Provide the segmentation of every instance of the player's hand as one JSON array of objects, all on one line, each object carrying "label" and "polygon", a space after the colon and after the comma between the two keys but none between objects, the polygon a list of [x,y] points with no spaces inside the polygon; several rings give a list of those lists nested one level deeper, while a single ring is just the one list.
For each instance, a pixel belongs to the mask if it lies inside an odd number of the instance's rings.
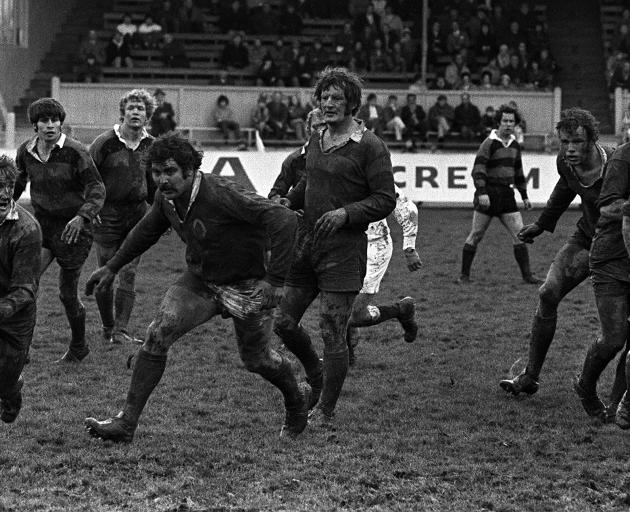
[{"label": "player's hand", "polygon": [[86,283],[85,292],[87,296],[91,296],[94,292],[98,293],[110,289],[115,278],[115,274],[108,266],[102,266],[93,272]]},{"label": "player's hand", "polygon": [[78,241],[80,233],[85,221],[83,217],[76,215],[66,225],[61,235],[61,240],[69,245],[73,245]]},{"label": "player's hand", "polygon": [[291,202],[288,198],[284,197],[280,197],[278,200],[278,203],[285,207],[290,209],[291,207]]},{"label": "player's hand", "polygon": [[517,235],[518,239],[525,243],[530,243],[530,244],[534,242],[534,238],[542,234],[544,230],[536,223],[531,224],[527,225],[522,228]]},{"label": "player's hand", "polygon": [[260,280],[252,292],[251,297],[255,297],[260,294],[262,298],[261,305],[261,309],[272,309],[278,305],[283,295],[283,288],[274,286],[264,280]]},{"label": "player's hand", "polygon": [[8,318],[13,315],[14,311],[12,304],[7,300],[0,300],[0,321],[4,320]]},{"label": "player's hand", "polygon": [[316,240],[320,238],[325,238],[333,234],[347,222],[348,218],[348,214],[344,208],[340,208],[335,210],[324,213],[317,221],[314,228]]},{"label": "player's hand", "polygon": [[528,199],[524,199],[523,201],[524,209],[526,210],[530,210],[532,207],[531,201]]},{"label": "player's hand", "polygon": [[490,207],[490,199],[488,195],[486,194],[482,194],[478,196],[478,202],[480,209],[485,210],[489,209]]},{"label": "player's hand", "polygon": [[281,199],[282,199],[282,196],[278,195],[280,194],[276,194],[268,198],[271,200],[271,201],[277,204],[279,204]]},{"label": "player's hand", "polygon": [[407,266],[410,272],[418,271],[422,266],[422,262],[416,250],[412,248],[404,249],[404,253]]}]

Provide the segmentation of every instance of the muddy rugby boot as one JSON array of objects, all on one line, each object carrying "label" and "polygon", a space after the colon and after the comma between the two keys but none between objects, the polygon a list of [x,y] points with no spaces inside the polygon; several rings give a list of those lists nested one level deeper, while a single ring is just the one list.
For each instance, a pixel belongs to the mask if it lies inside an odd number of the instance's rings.
[{"label": "muddy rugby boot", "polygon": [[522,392],[531,395],[536,393],[539,388],[539,383],[525,372],[523,372],[513,379],[506,379],[499,382],[500,387],[505,391],[511,393],[515,396]]},{"label": "muddy rugby boot", "polygon": [[24,382],[22,376],[20,376],[10,396],[0,400],[0,419],[6,423],[11,423],[15,421],[22,407],[22,396],[21,391]]},{"label": "muddy rugby boot", "polygon": [[85,419],[84,423],[87,431],[93,437],[104,440],[109,440],[115,442],[123,442],[127,443],[132,442],[137,425],[131,423],[125,419],[122,410],[117,416],[101,421],[91,417]]},{"label": "muddy rugby boot", "polygon": [[280,433],[280,437],[296,438],[305,429],[308,423],[309,410],[308,408],[310,401],[311,389],[308,383],[302,381],[298,386],[300,393],[300,402],[294,406],[288,407],[285,408],[285,421]]},{"label": "muddy rugby boot", "polygon": [[620,402],[615,412],[615,416],[614,421],[620,428],[625,430],[630,429],[630,405],[626,401],[626,393],[623,398]]},{"label": "muddy rugby boot", "polygon": [[589,416],[598,418],[603,421],[605,421],[606,413],[606,408],[604,404],[598,396],[596,392],[589,393],[588,391],[584,389],[578,377],[576,377],[573,382],[573,387],[581,402],[584,409]]},{"label": "muddy rugby boot", "polygon": [[404,342],[411,343],[416,339],[418,330],[418,325],[415,318],[415,300],[411,297],[405,297],[398,302],[399,312],[398,319],[404,330]]}]

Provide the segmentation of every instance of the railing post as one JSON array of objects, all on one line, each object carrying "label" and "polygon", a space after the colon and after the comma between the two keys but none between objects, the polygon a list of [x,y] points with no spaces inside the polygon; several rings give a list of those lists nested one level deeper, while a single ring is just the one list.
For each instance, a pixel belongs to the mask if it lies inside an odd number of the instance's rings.
[{"label": "railing post", "polygon": [[57,100],[60,100],[60,78],[57,76],[53,76],[51,79],[51,97]]},{"label": "railing post", "polygon": [[7,115],[6,122],[5,139],[5,143],[6,147],[11,149],[15,147],[15,113],[10,111]]}]

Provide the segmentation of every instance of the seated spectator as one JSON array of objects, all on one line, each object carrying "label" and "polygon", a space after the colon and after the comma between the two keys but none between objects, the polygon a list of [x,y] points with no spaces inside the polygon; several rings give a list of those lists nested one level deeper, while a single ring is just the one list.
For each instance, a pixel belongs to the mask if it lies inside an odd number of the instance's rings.
[{"label": "seated spectator", "polygon": [[455,107],[454,112],[453,129],[460,132],[461,138],[465,141],[470,141],[479,135],[480,130],[481,116],[478,107],[471,102],[469,94],[465,92],[461,94],[461,103]]},{"label": "seated spectator", "polygon": [[552,57],[548,48],[543,48],[540,52],[538,59],[540,69],[547,73],[552,79],[552,82],[555,75],[557,67],[555,60]]},{"label": "seated spectator", "polygon": [[139,45],[139,41],[137,33],[138,31],[138,27],[132,21],[131,15],[128,13],[124,13],[121,23],[117,25],[116,30],[123,35],[125,42],[131,47],[135,47]]},{"label": "seated spectator", "polygon": [[416,73],[413,78],[414,82],[410,85],[408,89],[408,93],[419,94],[426,92],[428,88],[423,78],[421,73]]},{"label": "seated spectator", "polygon": [[621,122],[621,139],[623,144],[630,142],[630,104],[624,112]]},{"label": "seated spectator", "polygon": [[352,25],[348,22],[344,23],[342,31],[337,33],[333,40],[333,44],[334,52],[338,54],[347,53],[353,47],[355,38],[354,34],[352,30]]},{"label": "seated spectator", "polygon": [[118,68],[124,66],[129,68],[133,67],[133,62],[130,55],[130,48],[128,44],[124,39],[123,35],[119,32],[115,32],[108,44],[105,51],[106,57],[105,61],[106,65]]},{"label": "seated spectator", "polygon": [[264,57],[267,52],[266,48],[262,44],[261,38],[255,38],[251,46],[248,46],[248,52],[250,65],[250,69],[255,72],[260,69]]},{"label": "seated spectator", "polygon": [[280,34],[286,35],[297,36],[302,32],[303,26],[303,22],[301,16],[296,12],[294,4],[291,2],[287,2],[279,17],[279,21],[278,30]]},{"label": "seated spectator", "polygon": [[263,138],[267,136],[270,131],[268,124],[269,118],[269,111],[267,107],[267,96],[264,94],[260,94],[257,100],[256,106],[253,109],[251,115],[251,121],[253,128],[255,128]]},{"label": "seated spectator", "polygon": [[138,26],[138,33],[141,47],[152,49],[158,47],[161,36],[162,28],[158,23],[155,23],[151,14],[147,14],[143,23]]},{"label": "seated spectator", "polygon": [[357,118],[363,120],[367,129],[368,129],[375,133],[378,137],[382,138],[384,126],[383,108],[377,104],[377,97],[375,93],[371,93],[366,97],[366,102],[359,109],[356,115]]},{"label": "seated spectator", "polygon": [[516,88],[514,84],[513,84],[509,75],[505,73],[501,75],[499,83],[496,88],[499,90],[508,91],[514,90]]},{"label": "seated spectator", "polygon": [[295,87],[309,87],[313,85],[313,70],[306,54],[300,53],[297,58],[293,63],[292,68],[292,72],[291,85]]},{"label": "seated spectator", "polygon": [[172,34],[166,33],[163,36],[163,44],[161,48],[162,60],[165,67],[170,68],[185,68],[189,67],[189,63],[184,46],[181,41],[175,40]]},{"label": "seated spectator", "polygon": [[503,74],[509,75],[511,81],[514,86],[518,87],[525,84],[527,79],[527,75],[526,70],[521,64],[518,54],[512,54],[510,57],[510,63],[508,67],[503,70]]},{"label": "seated spectator", "polygon": [[178,23],[177,19],[178,15],[178,8],[172,0],[162,0],[154,12],[155,19],[162,28],[163,31],[171,33],[178,31]]},{"label": "seated spectator", "polygon": [[232,40],[225,45],[221,57],[221,66],[225,69],[243,69],[249,66],[249,52],[247,46],[244,44],[243,39],[240,33],[236,33],[232,38]]},{"label": "seated spectator", "polygon": [[375,13],[381,18],[382,18],[385,12],[385,9],[387,5],[387,0],[372,0],[371,3]]},{"label": "seated spectator", "polygon": [[259,8],[252,11],[250,18],[250,24],[251,30],[257,34],[276,34],[278,31],[278,18],[268,2],[264,2]]},{"label": "seated spectator", "polygon": [[449,87],[445,80],[444,76],[440,75],[439,75],[431,85],[430,88],[432,90],[449,90]]},{"label": "seated spectator", "polygon": [[528,43],[528,39],[526,34],[522,31],[518,22],[512,21],[509,26],[509,32],[500,40],[506,43],[510,51],[516,51],[518,45],[522,42]]},{"label": "seated spectator", "polygon": [[463,72],[461,75],[460,79],[459,90],[464,91],[469,91],[477,88],[473,82],[472,81],[471,74],[467,72]]},{"label": "seated spectator", "polygon": [[483,71],[481,75],[481,79],[479,87],[480,90],[490,90],[494,88],[494,84],[492,82],[492,76],[490,72],[488,71]]},{"label": "seated spectator", "polygon": [[103,47],[98,40],[98,36],[96,31],[90,30],[87,37],[79,47],[76,65],[77,77],[79,81],[86,82],[97,82],[101,80],[101,68],[105,61],[105,52]]},{"label": "seated spectator", "polygon": [[202,11],[194,2],[194,0],[184,0],[178,11],[177,20],[179,32],[188,33],[204,33],[204,16]]},{"label": "seated spectator", "polygon": [[373,4],[368,4],[363,12],[354,18],[353,29],[356,38],[363,38],[369,41],[381,37],[381,25],[380,18],[374,11]]},{"label": "seated spectator", "polygon": [[520,29],[526,34],[531,33],[534,29],[537,19],[536,15],[530,7],[529,2],[521,2],[518,11],[514,14],[512,16],[519,25]]},{"label": "seated spectator", "polygon": [[227,33],[231,31],[245,31],[249,29],[248,24],[249,14],[247,8],[246,1],[232,0],[226,8],[221,10],[218,21],[218,26],[223,33]]},{"label": "seated spectator", "polygon": [[492,10],[493,8],[492,14],[490,18],[490,23],[492,28],[493,28],[496,39],[500,42],[504,41],[507,34],[508,20],[503,10],[503,6],[499,3],[493,3]]},{"label": "seated spectator", "polygon": [[381,73],[390,71],[392,66],[389,53],[384,49],[381,39],[374,39],[372,49],[369,54],[369,68],[371,72]]},{"label": "seated spectator", "polygon": [[315,39],[313,42],[313,47],[307,51],[307,57],[314,74],[318,73],[326,67],[330,62],[330,57],[327,51],[323,47],[321,40]]},{"label": "seated spectator", "polygon": [[494,106],[487,106],[483,116],[482,115],[480,123],[481,129],[481,136],[484,138],[490,135],[491,131],[496,128],[495,111]]},{"label": "seated spectator", "polygon": [[269,114],[269,119],[267,124],[270,129],[270,133],[273,138],[280,140],[284,140],[288,124],[288,108],[283,99],[283,94],[279,91],[275,91],[272,95],[272,99],[267,103],[267,107]]},{"label": "seated spectator", "polygon": [[446,67],[444,73],[444,77],[450,89],[458,89],[461,83],[461,74],[466,72],[470,74],[470,69],[465,65],[463,57],[461,53],[457,53]]},{"label": "seated spectator", "polygon": [[262,64],[256,73],[256,86],[275,86],[278,80],[277,71],[275,64],[270,54],[267,52],[263,58]]},{"label": "seated spectator", "polygon": [[428,35],[427,45],[428,49],[427,57],[428,59],[428,63],[433,66],[437,65],[439,58],[446,54],[446,42],[439,22],[435,21],[432,25]]},{"label": "seated spectator", "polygon": [[159,88],[154,91],[154,96],[156,103],[156,107],[150,119],[150,133],[155,137],[159,136],[174,130],[177,125],[175,119],[175,113],[172,104],[166,101],[165,102],[166,93],[161,89]]},{"label": "seated spectator", "polygon": [[613,38],[612,43],[612,47],[614,51],[623,53],[627,58],[630,54],[630,33],[629,26],[625,24],[621,24],[618,28],[616,33]]},{"label": "seated spectator", "polygon": [[271,48],[270,53],[276,68],[277,80],[275,85],[282,86],[289,86],[291,82],[291,75],[293,64],[293,52],[291,47],[285,46],[283,39],[281,38],[276,40],[275,45]]},{"label": "seated spectator", "polygon": [[390,71],[397,73],[406,73],[408,68],[407,67],[407,60],[402,52],[402,48],[400,42],[396,42],[392,44],[392,49],[389,55],[391,66]]},{"label": "seated spectator", "polygon": [[459,53],[462,49],[470,47],[470,41],[467,34],[462,30],[461,30],[458,22],[452,22],[451,26],[451,30],[446,39],[446,50],[448,54],[453,55]]},{"label": "seated spectator", "polygon": [[401,52],[405,60],[406,70],[411,71],[417,71],[421,60],[421,53],[417,50],[421,50],[416,45],[411,36],[411,30],[408,28],[403,28],[402,34],[400,42]]},{"label": "seated spectator", "polygon": [[630,61],[625,60],[621,68],[616,70],[613,75],[611,79],[610,86],[610,91],[614,94],[615,89],[619,87],[623,90],[630,91]]},{"label": "seated spectator", "polygon": [[495,58],[496,60],[496,64],[503,74],[503,71],[509,67],[510,63],[510,55],[509,48],[507,44],[503,43],[499,47],[498,53]]},{"label": "seated spectator", "polygon": [[405,147],[408,151],[415,152],[417,144],[417,140],[416,133],[421,141],[426,141],[426,133],[427,129],[426,120],[426,114],[421,106],[416,103],[417,99],[416,95],[408,92],[406,105],[402,107],[400,116],[405,126],[403,133],[405,140]]},{"label": "seated spectator", "polygon": [[482,31],[482,25],[486,24],[489,26],[488,18],[485,10],[481,5],[475,9],[475,13],[470,16],[464,18],[464,20],[469,20],[464,22],[463,28],[469,36],[470,46],[475,48],[478,44]]},{"label": "seated spectator", "polygon": [[233,111],[229,106],[229,99],[224,95],[220,95],[217,100],[215,108],[211,111],[211,121],[213,125],[221,130],[224,140],[225,145],[227,145],[229,141],[230,132],[233,132],[236,141],[238,145],[237,149],[242,150],[248,149],[241,136],[240,125],[235,119]]},{"label": "seated spectator", "polygon": [[516,53],[518,56],[521,65],[526,71],[529,67],[530,61],[530,56],[527,47],[526,43],[520,42],[518,46]]},{"label": "seated spectator", "polygon": [[438,136],[438,144],[444,141],[445,136],[449,134],[452,128],[454,119],[454,109],[447,101],[447,97],[444,95],[439,95],[436,102],[429,110],[428,116],[430,129],[437,132]]},{"label": "seated spectator", "polygon": [[231,86],[235,85],[233,78],[229,76],[228,70],[219,70],[218,75],[210,83],[211,85],[224,86]]},{"label": "seated spectator", "polygon": [[530,67],[527,72],[527,83],[531,85],[534,89],[548,89],[551,84],[551,77],[547,73],[540,69],[538,62],[534,60],[530,62]]},{"label": "seated spectator", "polygon": [[386,5],[383,15],[381,17],[381,30],[385,43],[385,48],[393,48],[393,44],[401,40],[404,27],[401,17],[395,13],[390,5]]},{"label": "seated spectator", "polygon": [[386,129],[394,132],[395,140],[400,141],[402,140],[403,132],[406,126],[401,117],[401,110],[397,103],[397,96],[392,94],[388,96],[387,104],[383,109],[383,119]]},{"label": "seated spectator", "polygon": [[501,76],[501,72],[498,66],[496,59],[491,59],[481,70],[481,74],[487,73],[490,74],[490,81],[492,85],[498,85]]},{"label": "seated spectator", "polygon": [[548,45],[549,39],[542,22],[537,22],[535,25],[534,31],[530,34],[529,39],[529,48],[532,55],[538,55],[540,51]]},{"label": "seated spectator", "polygon": [[490,25],[484,22],[481,26],[480,33],[475,45],[475,52],[477,56],[485,58],[489,60],[496,55],[497,49],[496,40],[490,29]]},{"label": "seated spectator", "polygon": [[288,122],[289,126],[295,133],[296,139],[302,142],[306,142],[306,126],[305,124],[308,113],[310,109],[303,106],[298,96],[296,95],[291,95],[288,99]]},{"label": "seated spectator", "polygon": [[363,74],[367,72],[369,61],[368,55],[363,46],[362,41],[358,40],[355,42],[353,50],[350,56],[350,64],[349,66],[352,71],[356,73]]}]

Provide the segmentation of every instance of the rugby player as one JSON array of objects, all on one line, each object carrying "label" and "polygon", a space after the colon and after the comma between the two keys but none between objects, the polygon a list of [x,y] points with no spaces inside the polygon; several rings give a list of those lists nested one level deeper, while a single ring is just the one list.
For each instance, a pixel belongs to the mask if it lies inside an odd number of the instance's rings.
[{"label": "rugby player", "polygon": [[0,155],[0,419],[7,424],[15,421],[21,409],[23,380],[21,373],[27,357],[36,321],[36,300],[40,271],[40,261],[42,238],[40,227],[31,214],[13,201],[14,188],[17,177],[16,163],[6,155]]},{"label": "rugby player", "polygon": [[[344,68],[325,68],[316,84],[314,95],[324,116],[325,126],[311,135],[308,143],[305,177],[288,194],[287,203],[292,209],[304,209],[303,221],[299,227],[295,249],[274,329],[288,349],[294,353],[304,367],[313,391],[310,407],[314,407],[321,395],[320,403],[313,411],[310,422],[319,426],[332,426],[334,412],[348,369],[348,354],[346,334],[354,300],[362,286],[366,267],[367,238],[365,232],[369,223],[386,217],[394,209],[396,202],[390,154],[382,140],[366,129],[363,123],[353,118],[361,103],[361,82],[358,76]],[[319,294],[320,298],[320,327],[324,344],[323,365],[308,335],[300,324],[304,312]]]},{"label": "rugby player", "polygon": [[529,342],[529,353],[526,369],[513,379],[500,380],[499,384],[504,390],[515,395],[520,393],[533,394],[539,390],[539,376],[556,329],[558,307],[563,298],[589,276],[588,256],[599,213],[597,202],[601,189],[606,164],[613,151],[598,144],[598,123],[590,112],[579,108],[571,108],[561,112],[561,117],[556,126],[560,147],[556,162],[559,178],[546,204],[537,221],[524,227],[518,234],[518,238],[525,243],[531,243],[545,231],[553,232],[559,219],[576,197],[581,197],[582,214],[577,223],[577,228],[556,254],[547,274],[544,284],[540,287],[538,305],[534,315]]},{"label": "rugby player", "polygon": [[[100,222],[95,224],[94,235],[98,265],[104,266],[113,256],[131,230],[145,214],[156,190],[148,168],[141,164],[153,139],[145,128],[154,111],[155,101],[148,91],[136,88],[124,94],[119,103],[121,122],[96,138],[91,145],[89,150],[103,180],[106,190],[105,204],[99,214]],[[135,300],[135,278],[140,258],[136,258],[118,272],[118,285],[115,292],[110,287],[96,293],[96,300],[101,317],[103,338],[111,343],[142,342],[129,334],[127,330]]]},{"label": "rugby player", "polygon": [[498,126],[482,143],[477,153],[472,172],[475,188],[472,227],[463,247],[461,272],[458,282],[467,284],[470,280],[470,270],[478,245],[482,239],[493,217],[498,217],[513,239],[514,256],[520,268],[524,283],[538,284],[542,282],[531,274],[527,245],[518,239],[517,234],[523,227],[522,217],[517,207],[512,186],[519,191],[526,211],[532,207],[528,198],[521,157],[521,149],[514,135],[514,129],[521,119],[516,109],[503,104],[496,112],[495,120]]},{"label": "rugby player", "polygon": [[57,362],[78,363],[90,353],[85,337],[85,309],[78,295],[78,283],[82,267],[89,253],[93,239],[93,222],[103,205],[105,197],[105,187],[93,161],[86,148],[80,143],[61,132],[66,113],[62,105],[52,98],[42,98],[30,104],[27,115],[36,132],[36,136],[22,144],[17,151],[16,163],[19,170],[14,193],[14,200],[19,199],[29,179],[31,203],[42,231],[41,274],[56,260],[59,266],[59,297],[65,309],[72,333],[68,349]]},{"label": "rugby player", "polygon": [[[145,342],[136,355],[125,407],[117,416],[101,421],[89,417],[84,422],[91,436],[118,442],[131,442],[142,410],[165,370],[168,350],[181,336],[217,315],[232,316],[240,355],[248,371],[257,373],[279,389],[284,397],[286,417],[282,433],[292,437],[306,428],[310,388],[307,384],[298,386],[289,361],[271,348],[269,340],[272,324],[270,309],[276,305],[282,293],[282,285],[290,262],[296,225],[296,214],[288,209],[256,195],[227,180],[199,171],[202,157],[189,142],[174,135],[166,135],[154,141],[148,150],[147,161],[158,189],[152,206],[131,232],[111,259],[92,274],[86,286],[87,295],[111,286],[117,272],[156,243],[164,232],[171,226],[186,244],[187,271],[167,290],[156,316],[148,328]],[[264,250],[267,239],[271,245],[271,255],[265,271]]]}]

